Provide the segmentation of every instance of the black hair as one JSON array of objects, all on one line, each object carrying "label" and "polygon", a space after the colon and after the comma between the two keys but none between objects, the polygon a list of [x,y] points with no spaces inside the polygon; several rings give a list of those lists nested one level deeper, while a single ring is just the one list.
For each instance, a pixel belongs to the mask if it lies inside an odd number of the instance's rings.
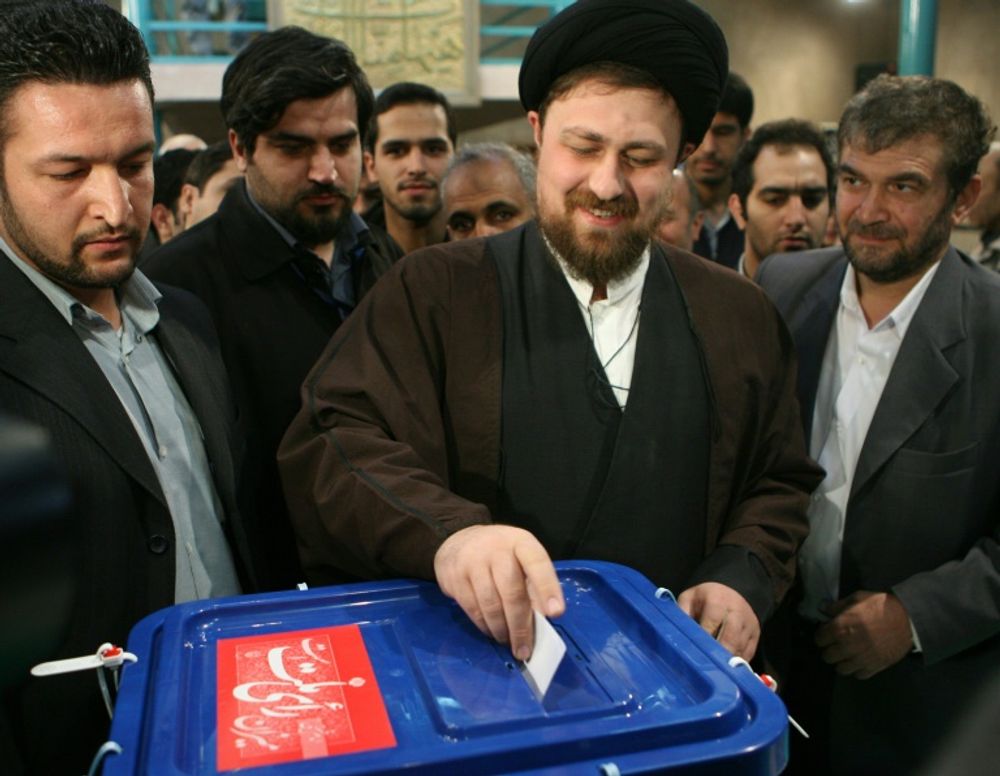
[{"label": "black hair", "polygon": [[813,148],[819,155],[825,168],[827,188],[831,201],[834,192],[836,169],[826,141],[820,129],[810,122],[796,119],[787,119],[763,124],[757,128],[747,142],[741,148],[734,163],[732,175],[732,192],[737,195],[745,213],[747,208],[747,199],[755,183],[753,167],[760,152],[764,147],[773,146],[788,148],[799,146]]},{"label": "black hair", "polygon": [[412,82],[399,82],[384,89],[376,98],[365,141],[365,149],[373,153],[377,140],[378,134],[377,117],[400,105],[424,104],[441,105],[446,117],[446,132],[454,148],[457,141],[457,128],[453,110],[447,99],[440,91],[424,84]]},{"label": "black hair", "polygon": [[188,149],[175,149],[156,158],[153,163],[154,185],[153,204],[162,204],[169,208],[176,218],[178,215],[178,207],[182,186],[185,180],[185,175],[191,162],[199,152]]},{"label": "black hair", "polygon": [[223,77],[221,108],[227,127],[233,130],[249,154],[253,154],[258,136],[276,125],[290,103],[298,100],[323,98],[350,86],[356,100],[359,132],[364,132],[370,119],[374,98],[367,78],[347,45],[336,39],[320,36],[296,26],[288,26],[256,36],[230,63]]},{"label": "black hair", "polygon": [[227,141],[221,141],[212,144],[197,152],[187,169],[183,182],[197,187],[199,192],[203,192],[206,183],[225,166],[225,164],[233,159],[232,149]]},{"label": "black hair", "polygon": [[729,72],[721,97],[717,112],[730,114],[736,117],[741,129],[746,129],[749,125],[754,111],[754,100],[753,93],[745,79],[733,72]]},{"label": "black hair", "polygon": [[924,76],[893,76],[882,74],[871,81],[847,103],[838,128],[838,144],[841,154],[846,145],[856,146],[868,153],[875,153],[900,142],[927,135],[934,136],[941,141],[944,151],[943,163],[952,198],[962,191],[976,172],[980,158],[986,154],[996,129],[982,103],[952,81]]},{"label": "black hair", "polygon": [[152,105],[154,94],[147,49],[138,30],[120,13],[99,0],[53,0],[45,3],[17,4],[5,7],[0,17],[0,145],[7,131],[7,106],[15,92],[26,83],[111,85],[136,80],[141,81],[148,93]]}]

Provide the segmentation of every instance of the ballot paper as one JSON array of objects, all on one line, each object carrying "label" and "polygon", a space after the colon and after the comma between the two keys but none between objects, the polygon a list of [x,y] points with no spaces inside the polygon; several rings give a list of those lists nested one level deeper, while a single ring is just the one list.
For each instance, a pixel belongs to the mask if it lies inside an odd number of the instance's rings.
[{"label": "ballot paper", "polygon": [[520,665],[521,672],[538,700],[542,701],[566,652],[565,642],[547,618],[536,610],[533,617],[534,639],[534,647],[531,657]]}]

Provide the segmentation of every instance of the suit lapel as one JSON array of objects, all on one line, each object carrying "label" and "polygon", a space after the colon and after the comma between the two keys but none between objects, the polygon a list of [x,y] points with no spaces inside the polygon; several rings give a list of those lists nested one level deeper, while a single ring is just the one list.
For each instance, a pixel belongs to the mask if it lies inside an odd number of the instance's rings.
[{"label": "suit lapel", "polygon": [[52,305],[9,259],[0,252],[0,286],[3,290],[0,305],[0,369],[61,408],[90,434],[116,463],[164,505],[164,496],[146,451],[121,403],[100,368],[76,334]]},{"label": "suit lapel", "polygon": [[885,463],[920,427],[934,411],[960,377],[945,355],[945,350],[966,338],[962,309],[962,264],[954,248],[950,247],[918,308],[905,336],[874,415],[860,455],[852,486],[852,498]]},{"label": "suit lapel", "polygon": [[225,505],[229,505],[232,492],[233,473],[229,465],[231,460],[229,441],[225,429],[225,409],[215,398],[213,381],[220,377],[207,356],[204,343],[196,337],[188,326],[182,325],[172,313],[173,306],[164,298],[161,305],[160,321],[155,331],[156,339],[168,361],[200,425],[207,455],[213,467],[226,466],[226,471],[216,471],[216,485]]},{"label": "suit lapel", "polygon": [[798,373],[798,395],[800,400],[802,420],[807,446],[811,436],[812,420],[823,360],[839,302],[839,295],[847,265],[844,260],[833,263],[816,282],[811,285],[788,322],[795,341],[799,358]]}]

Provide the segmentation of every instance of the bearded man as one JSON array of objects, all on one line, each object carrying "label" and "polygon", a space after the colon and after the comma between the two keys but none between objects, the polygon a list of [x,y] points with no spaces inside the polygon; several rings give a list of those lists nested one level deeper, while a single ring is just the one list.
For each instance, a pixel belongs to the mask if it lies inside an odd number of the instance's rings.
[{"label": "bearded man", "polygon": [[481,629],[525,659],[532,649],[532,609],[557,617],[565,606],[551,558],[589,557],[625,563],[680,593],[680,604],[735,653],[752,656],[763,621],[792,580],[795,551],[805,535],[804,512],[819,472],[806,456],[794,396],[793,353],[779,316],[761,292],[733,273],[653,241],[673,168],[697,145],[713,117],[727,72],[726,42],[713,19],[685,0],[582,0],[537,30],[526,52],[519,89],[538,146],[537,219],[507,233],[419,250],[387,274],[335,337],[303,387],[304,406],[283,441],[279,461],[307,576],[317,583],[352,576],[411,575],[435,579]]},{"label": "bearded man", "polygon": [[952,227],[966,216],[981,190],[977,167],[995,130],[980,101],[947,79],[881,76],[848,102],[838,130],[839,154],[836,216],[843,247],[771,256],[756,277],[786,317],[800,356],[799,395],[811,451],[828,473],[809,506],[810,535],[801,552],[801,583],[788,603],[792,639],[785,684],[790,708],[812,737],[793,741],[788,774],[922,774],[954,722],[960,718],[1000,659],[1000,486],[996,474],[1000,425],[997,330],[1000,325],[1000,278],[948,245]]},{"label": "bearded man", "polygon": [[277,445],[297,409],[300,384],[336,329],[382,272],[401,254],[387,236],[351,212],[361,176],[363,130],[372,114],[373,93],[351,51],[341,42],[291,27],[263,34],[247,45],[228,67],[223,82],[221,103],[236,164],[246,177],[225,195],[218,212],[150,256],[146,271],[151,277],[192,291],[208,305],[220,335],[223,354],[247,428],[256,499],[268,550],[260,584],[268,589],[288,588],[302,579],[275,461]]}]

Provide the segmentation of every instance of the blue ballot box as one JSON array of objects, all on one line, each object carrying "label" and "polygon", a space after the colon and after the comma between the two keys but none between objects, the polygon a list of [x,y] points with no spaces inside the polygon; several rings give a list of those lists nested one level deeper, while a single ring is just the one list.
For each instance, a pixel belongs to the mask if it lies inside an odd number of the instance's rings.
[{"label": "blue ballot box", "polygon": [[784,705],[744,665],[729,666],[729,655],[646,579],[630,569],[609,563],[576,561],[556,563],[568,606],[565,615],[553,622],[568,649],[545,696],[538,699],[507,648],[484,637],[434,584],[409,579],[196,602],[175,606],[147,617],[134,628],[127,646],[139,661],[124,668],[110,736],[123,750],[105,761],[104,774],[209,774],[245,769],[254,774],[596,774],[668,773],[701,774],[776,774],[787,762],[787,720]]}]

